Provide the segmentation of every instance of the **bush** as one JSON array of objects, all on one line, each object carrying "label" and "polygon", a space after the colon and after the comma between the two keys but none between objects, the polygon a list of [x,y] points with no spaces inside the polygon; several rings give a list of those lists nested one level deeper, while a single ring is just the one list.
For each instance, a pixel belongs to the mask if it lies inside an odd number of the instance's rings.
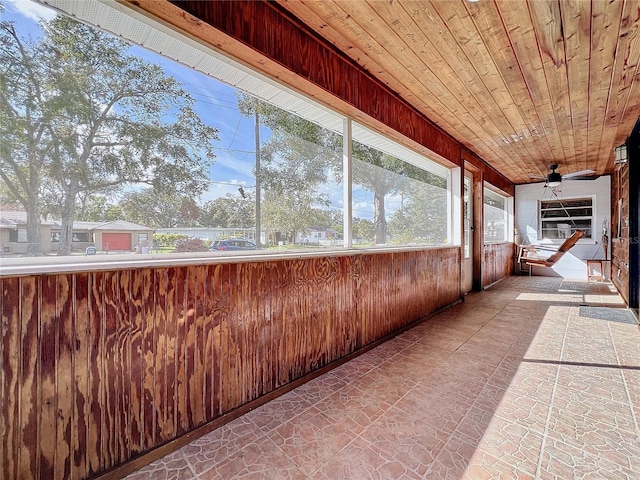
[{"label": "bush", "polygon": [[169,246],[173,247],[179,239],[189,239],[188,235],[184,234],[171,233],[169,234],[154,234],[153,239],[157,241],[159,246]]},{"label": "bush", "polygon": [[175,243],[175,252],[203,252],[208,251],[208,247],[206,243],[202,239],[198,238],[179,238]]}]

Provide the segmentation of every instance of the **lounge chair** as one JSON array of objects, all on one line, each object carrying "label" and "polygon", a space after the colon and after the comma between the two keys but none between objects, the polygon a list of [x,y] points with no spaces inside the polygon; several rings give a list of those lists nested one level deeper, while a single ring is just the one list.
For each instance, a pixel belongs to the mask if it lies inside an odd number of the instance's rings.
[{"label": "lounge chair", "polygon": [[[518,263],[521,266],[526,264],[529,268],[529,275],[531,275],[532,266],[552,267],[567,251],[571,249],[584,234],[584,230],[576,230],[573,234],[568,237],[564,241],[556,250],[549,247],[536,245],[523,245],[519,246]],[[544,250],[551,251],[550,256],[548,253],[543,255]]]}]

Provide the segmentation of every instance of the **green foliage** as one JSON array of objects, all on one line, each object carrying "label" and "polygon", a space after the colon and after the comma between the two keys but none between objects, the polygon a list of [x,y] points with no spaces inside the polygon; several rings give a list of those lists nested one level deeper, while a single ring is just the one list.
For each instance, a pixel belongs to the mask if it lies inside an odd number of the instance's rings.
[{"label": "green foliage", "polygon": [[168,234],[160,234],[154,233],[153,238],[158,244],[158,246],[169,247],[175,247],[178,241],[184,240],[189,238],[189,236],[185,234],[178,234],[174,233]]},{"label": "green foliage", "polygon": [[389,233],[391,237],[391,242],[397,244],[404,243],[441,244],[447,239],[447,217],[443,208],[447,203],[447,192],[446,188],[434,185],[440,177],[434,177],[431,184],[413,180],[407,183],[402,193],[406,193],[402,208],[396,211],[389,221]]},{"label": "green foliage", "polygon": [[307,120],[249,96],[241,94],[238,99],[238,109],[247,116],[259,115],[261,123],[271,128],[271,135],[268,141],[261,146],[260,169],[259,181],[263,190],[262,211],[261,219],[264,227],[272,234],[280,232],[293,239],[296,232],[305,232],[314,227],[328,226],[333,223],[328,217],[326,209],[329,205],[327,195],[320,193],[320,186],[341,171],[342,159],[341,141],[336,139],[337,135]]},{"label": "green foliage", "polygon": [[82,195],[78,200],[76,208],[76,219],[83,221],[107,222],[116,220],[125,219],[125,215],[120,206],[110,203],[107,197],[100,195]]},{"label": "green foliage", "polygon": [[200,215],[200,208],[190,195],[181,194],[171,190],[148,188],[140,191],[130,192],[124,195],[119,204],[123,213],[123,219],[136,223],[156,228],[191,227],[197,225],[197,220]]},{"label": "green foliage", "polygon": [[199,224],[206,227],[218,228],[233,227],[248,228],[256,225],[255,220],[255,195],[246,190],[244,199],[240,194],[227,194],[227,195],[205,203],[200,209],[200,214],[198,218]]},{"label": "green foliage", "polygon": [[354,240],[357,240],[367,242],[373,242],[375,235],[375,226],[373,222],[369,220],[361,218],[353,218],[352,223],[352,228]]},{"label": "green foliage", "polygon": [[202,239],[196,238],[180,238],[175,243],[175,252],[179,253],[188,252],[204,252],[208,251],[208,245]]},{"label": "green foliage", "polygon": [[41,213],[51,213],[63,219],[60,253],[66,253],[70,244],[64,233],[76,216],[75,210],[79,199],[93,194],[112,195],[126,185],[146,184],[167,191],[193,196],[203,191],[208,185],[208,170],[215,156],[212,142],[218,139],[218,130],[203,123],[194,110],[194,99],[177,82],[159,67],[126,53],[128,46],[121,40],[66,17],[59,16],[42,24],[44,36],[36,42],[25,41],[10,22],[0,22],[0,125],[3,140],[0,144],[0,179],[5,183],[8,194],[27,210],[29,242],[35,244]]}]

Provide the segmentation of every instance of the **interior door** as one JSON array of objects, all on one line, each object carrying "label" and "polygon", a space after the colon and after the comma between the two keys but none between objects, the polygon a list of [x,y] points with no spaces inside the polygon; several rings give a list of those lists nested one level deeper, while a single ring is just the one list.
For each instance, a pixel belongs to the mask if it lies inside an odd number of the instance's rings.
[{"label": "interior door", "polygon": [[464,204],[464,253],[464,293],[468,293],[472,290],[473,280],[473,233],[472,229],[473,223],[473,178],[471,173],[465,173],[464,180],[463,202]]}]

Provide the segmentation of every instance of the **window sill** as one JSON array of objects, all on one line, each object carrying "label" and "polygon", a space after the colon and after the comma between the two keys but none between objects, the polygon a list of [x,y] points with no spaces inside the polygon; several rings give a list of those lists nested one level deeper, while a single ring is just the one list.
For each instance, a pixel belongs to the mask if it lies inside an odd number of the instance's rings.
[{"label": "window sill", "polygon": [[[295,250],[266,252],[259,254],[248,252],[221,253],[217,252],[201,252],[189,254],[100,254],[88,256],[65,256],[0,258],[0,278],[4,277],[101,271],[108,271],[147,268],[161,268],[181,266],[278,261],[309,258],[319,258],[409,252],[414,251],[461,248],[453,245],[422,245],[414,246],[351,248],[343,248],[331,250]],[[48,259],[46,263],[42,262],[44,258]]]}]

